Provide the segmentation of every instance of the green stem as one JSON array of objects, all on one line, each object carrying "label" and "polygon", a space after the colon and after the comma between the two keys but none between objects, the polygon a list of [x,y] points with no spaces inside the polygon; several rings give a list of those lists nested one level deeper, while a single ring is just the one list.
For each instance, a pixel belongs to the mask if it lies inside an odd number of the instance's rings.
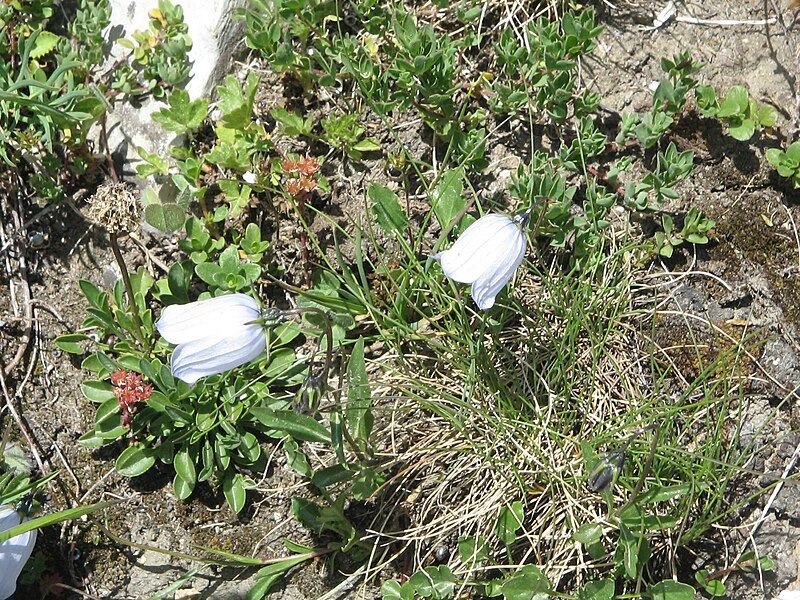
[{"label": "green stem", "polygon": [[[324,334],[327,341],[325,362],[321,377],[324,386],[327,388],[329,370],[333,360],[333,338],[331,321],[330,316],[327,312],[315,307],[302,307],[304,308],[290,309],[283,312],[286,314],[301,315],[305,313],[312,313],[322,318],[324,325]],[[342,433],[344,438],[358,459],[362,464],[366,462],[367,458],[361,451],[357,443],[349,431],[343,418],[342,418]],[[343,417],[343,413],[340,402],[337,395],[337,401],[333,403],[333,409],[341,417]],[[313,368],[313,361],[309,368]]]},{"label": "green stem", "polygon": [[[333,338],[330,317],[327,312],[315,307],[302,307],[304,308],[288,309],[282,312],[287,315],[296,315],[300,316],[306,313],[312,313],[322,318],[324,325],[324,333],[327,341],[325,362],[321,376],[324,385],[327,386],[327,381],[329,372],[333,359]],[[312,368],[314,365],[313,359],[311,366]]]},{"label": "green stem", "polygon": [[618,517],[628,508],[634,504],[643,490],[646,479],[650,474],[655,455],[657,449],[660,436],[660,425],[656,425],[651,442],[648,455],[637,483],[631,495],[628,500],[616,513]]},{"label": "green stem", "polygon": [[150,349],[143,332],[143,324],[136,303],[132,285],[127,267],[119,247],[118,236],[116,233],[110,233],[110,244],[116,261],[120,269],[123,283],[127,293],[135,328],[133,333],[137,340],[146,352]]}]

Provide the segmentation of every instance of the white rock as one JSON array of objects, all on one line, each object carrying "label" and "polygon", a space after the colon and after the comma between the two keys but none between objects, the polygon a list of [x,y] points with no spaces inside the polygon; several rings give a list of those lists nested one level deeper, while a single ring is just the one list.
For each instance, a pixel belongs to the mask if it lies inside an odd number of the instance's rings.
[{"label": "white rock", "polygon": [[[190,76],[185,88],[192,100],[202,97],[209,97],[217,83],[229,72],[231,59],[234,52],[243,47],[242,23],[234,18],[234,10],[242,4],[242,0],[173,0],[174,4],[183,6],[184,19],[193,44],[188,56],[192,64]],[[166,157],[170,145],[176,143],[178,137],[173,133],[165,131],[159,124],[152,121],[151,115],[162,107],[163,103],[147,97],[139,107],[126,103],[117,103],[107,117],[109,146],[116,159],[125,159],[124,172],[127,177],[135,175],[135,166],[140,160],[136,152],[137,146]],[[157,0],[111,0],[112,13],[109,34],[112,40],[122,36],[130,38],[136,30],[146,30],[149,26],[148,12],[157,6]],[[129,51],[114,43],[108,64]],[[94,136],[99,140],[99,130]]]},{"label": "white rock", "polygon": [[657,29],[663,26],[671,19],[675,16],[677,9],[674,1],[670,0],[656,16],[653,23],[653,27]]},{"label": "white rock", "polygon": [[[173,0],[173,4],[182,6],[186,25],[193,44],[189,54],[189,60],[193,63],[191,77],[185,88],[192,99],[207,95],[212,91],[214,85],[228,72],[229,62],[234,50],[243,48],[242,23],[234,18],[234,10],[243,4],[237,0]],[[110,30],[123,27],[125,37],[130,37],[135,30],[146,30],[149,25],[149,11],[157,6],[157,0],[111,0],[112,12]],[[118,54],[125,49],[115,47],[114,54]]]},{"label": "white rock", "polygon": [[800,600],[800,591],[794,590],[784,590],[777,596],[776,600]]}]

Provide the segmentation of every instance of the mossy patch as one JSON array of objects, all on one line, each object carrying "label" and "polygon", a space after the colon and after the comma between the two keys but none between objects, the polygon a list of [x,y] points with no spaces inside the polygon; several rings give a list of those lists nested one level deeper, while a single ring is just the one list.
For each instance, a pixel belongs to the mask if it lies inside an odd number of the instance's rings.
[{"label": "mossy patch", "polygon": [[752,201],[742,200],[736,206],[718,219],[717,233],[720,243],[710,251],[711,257],[722,261],[735,270],[741,270],[744,261],[757,265],[763,272],[774,294],[772,299],[782,310],[786,321],[796,326],[800,323],[800,291],[797,266],[798,250],[791,228],[787,229],[783,226],[788,219],[785,212],[775,211],[770,202],[762,197]]}]

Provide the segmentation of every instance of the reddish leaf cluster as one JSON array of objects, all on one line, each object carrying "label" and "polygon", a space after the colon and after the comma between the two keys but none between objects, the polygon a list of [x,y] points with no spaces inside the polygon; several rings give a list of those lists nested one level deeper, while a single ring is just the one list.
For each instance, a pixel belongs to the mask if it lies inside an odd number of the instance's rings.
[{"label": "reddish leaf cluster", "polygon": [[141,401],[148,399],[152,394],[152,385],[144,383],[141,375],[130,371],[120,370],[116,370],[110,376],[111,382],[114,387],[114,392],[119,401],[122,411],[122,418],[124,426],[130,426],[132,418],[131,407]]},{"label": "reddish leaf cluster", "polygon": [[317,186],[316,175],[320,166],[317,160],[312,157],[303,157],[296,160],[286,159],[281,162],[282,169],[290,177],[286,183],[286,189],[289,194],[294,197],[302,196],[307,197]]}]

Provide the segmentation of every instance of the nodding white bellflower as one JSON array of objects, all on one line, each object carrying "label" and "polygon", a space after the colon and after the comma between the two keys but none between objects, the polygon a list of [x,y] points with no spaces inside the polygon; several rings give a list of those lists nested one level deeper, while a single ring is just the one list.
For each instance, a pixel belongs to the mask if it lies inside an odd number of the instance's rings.
[{"label": "nodding white bellflower", "polygon": [[[5,600],[13,595],[16,590],[17,579],[31,555],[36,541],[37,531],[35,529],[9,539],[0,544],[0,600]],[[22,517],[17,511],[10,508],[1,508],[0,513],[0,532],[18,526],[22,521]]]},{"label": "nodding white bellflower", "polygon": [[487,310],[493,306],[497,295],[511,278],[525,256],[527,245],[527,239],[524,228],[530,215],[530,211],[514,217],[491,213],[483,216],[469,226],[449,249],[431,257],[440,262],[446,276],[458,282],[472,285],[471,294],[480,310]]},{"label": "nodding white bellflower", "polygon": [[235,293],[180,305],[170,305],[164,309],[156,326],[159,332],[166,341],[176,345],[171,360],[172,375],[192,385],[200,378],[226,371],[251,361],[260,356],[266,350],[266,332],[259,320],[261,316],[261,310],[256,300],[249,295]]}]

